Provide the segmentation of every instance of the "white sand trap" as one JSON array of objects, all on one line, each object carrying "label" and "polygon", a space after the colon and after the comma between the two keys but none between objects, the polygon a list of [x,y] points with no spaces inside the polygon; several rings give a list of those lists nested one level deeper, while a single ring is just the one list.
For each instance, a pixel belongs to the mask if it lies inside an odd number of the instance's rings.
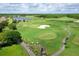
[{"label": "white sand trap", "polygon": [[41,29],[45,29],[51,26],[49,25],[41,25],[37,28]]}]

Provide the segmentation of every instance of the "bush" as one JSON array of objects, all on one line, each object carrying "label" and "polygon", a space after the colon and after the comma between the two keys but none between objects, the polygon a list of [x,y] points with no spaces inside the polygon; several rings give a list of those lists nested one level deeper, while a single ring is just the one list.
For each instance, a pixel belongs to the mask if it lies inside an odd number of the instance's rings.
[{"label": "bush", "polygon": [[3,46],[5,41],[6,43],[4,44],[8,45],[17,44],[21,42],[22,40],[21,41],[21,36],[19,32],[17,31],[12,30],[10,31],[6,31],[2,33],[4,34],[1,34],[0,39],[1,37],[0,41],[3,42]]},{"label": "bush", "polygon": [[17,20],[13,20],[12,24],[13,23],[17,23]]},{"label": "bush", "polygon": [[8,25],[9,29],[16,30],[17,28],[16,29],[16,24],[15,23],[11,23],[10,25],[9,23],[9,27]]},{"label": "bush", "polygon": [[6,25],[7,27],[8,23],[7,21],[4,21],[0,23],[0,32],[2,32],[2,29],[5,28]]}]

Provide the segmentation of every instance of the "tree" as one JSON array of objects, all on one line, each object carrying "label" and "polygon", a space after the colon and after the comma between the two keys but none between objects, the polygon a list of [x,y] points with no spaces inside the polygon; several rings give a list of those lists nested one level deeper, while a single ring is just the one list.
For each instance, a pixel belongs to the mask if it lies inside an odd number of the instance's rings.
[{"label": "tree", "polygon": [[0,33],[0,42],[4,42],[5,41],[4,38],[3,33]]},{"label": "tree", "polygon": [[4,27],[1,22],[0,25],[0,32],[2,32],[2,30]]},{"label": "tree", "polygon": [[16,30],[17,28],[16,29],[16,24],[15,23],[11,23],[10,25],[9,23],[9,27],[8,25],[9,29]]},{"label": "tree", "polygon": [[2,32],[2,29],[9,24],[8,23],[7,21],[2,21],[0,24],[0,32]]},{"label": "tree", "polygon": [[25,20],[22,21],[25,22]]},{"label": "tree", "polygon": [[8,22],[6,21],[2,21],[2,25],[5,26],[9,25],[8,24]]},{"label": "tree", "polygon": [[12,24],[13,23],[17,23],[17,20],[13,20]]},{"label": "tree", "polygon": [[11,31],[6,31],[1,34],[0,35],[0,42],[1,44],[0,45],[5,46],[15,44],[20,44],[18,43],[22,42],[20,33],[18,31],[10,30]]},{"label": "tree", "polygon": [[0,47],[6,46],[7,40],[6,40],[3,32],[1,32],[0,35]]},{"label": "tree", "polygon": [[16,44],[21,42],[21,36],[19,32],[17,31],[12,30],[10,31],[6,31],[4,34],[6,41],[7,39],[7,44]]}]

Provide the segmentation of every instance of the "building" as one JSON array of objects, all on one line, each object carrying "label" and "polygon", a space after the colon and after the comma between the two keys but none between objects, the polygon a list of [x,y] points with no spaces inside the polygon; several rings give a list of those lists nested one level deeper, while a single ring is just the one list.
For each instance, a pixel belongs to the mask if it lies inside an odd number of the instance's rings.
[{"label": "building", "polygon": [[31,18],[21,17],[20,16],[18,17],[14,16],[13,19],[13,20],[20,21],[26,21],[33,20]]}]

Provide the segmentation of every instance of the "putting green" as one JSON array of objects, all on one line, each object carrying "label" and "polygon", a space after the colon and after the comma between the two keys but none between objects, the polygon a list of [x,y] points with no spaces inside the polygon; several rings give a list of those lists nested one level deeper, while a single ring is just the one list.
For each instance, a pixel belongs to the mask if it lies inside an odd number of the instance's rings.
[{"label": "putting green", "polygon": [[54,33],[50,32],[46,32],[48,33],[43,33],[38,36],[39,39],[46,40],[55,39],[56,38],[56,34],[53,32]]}]

